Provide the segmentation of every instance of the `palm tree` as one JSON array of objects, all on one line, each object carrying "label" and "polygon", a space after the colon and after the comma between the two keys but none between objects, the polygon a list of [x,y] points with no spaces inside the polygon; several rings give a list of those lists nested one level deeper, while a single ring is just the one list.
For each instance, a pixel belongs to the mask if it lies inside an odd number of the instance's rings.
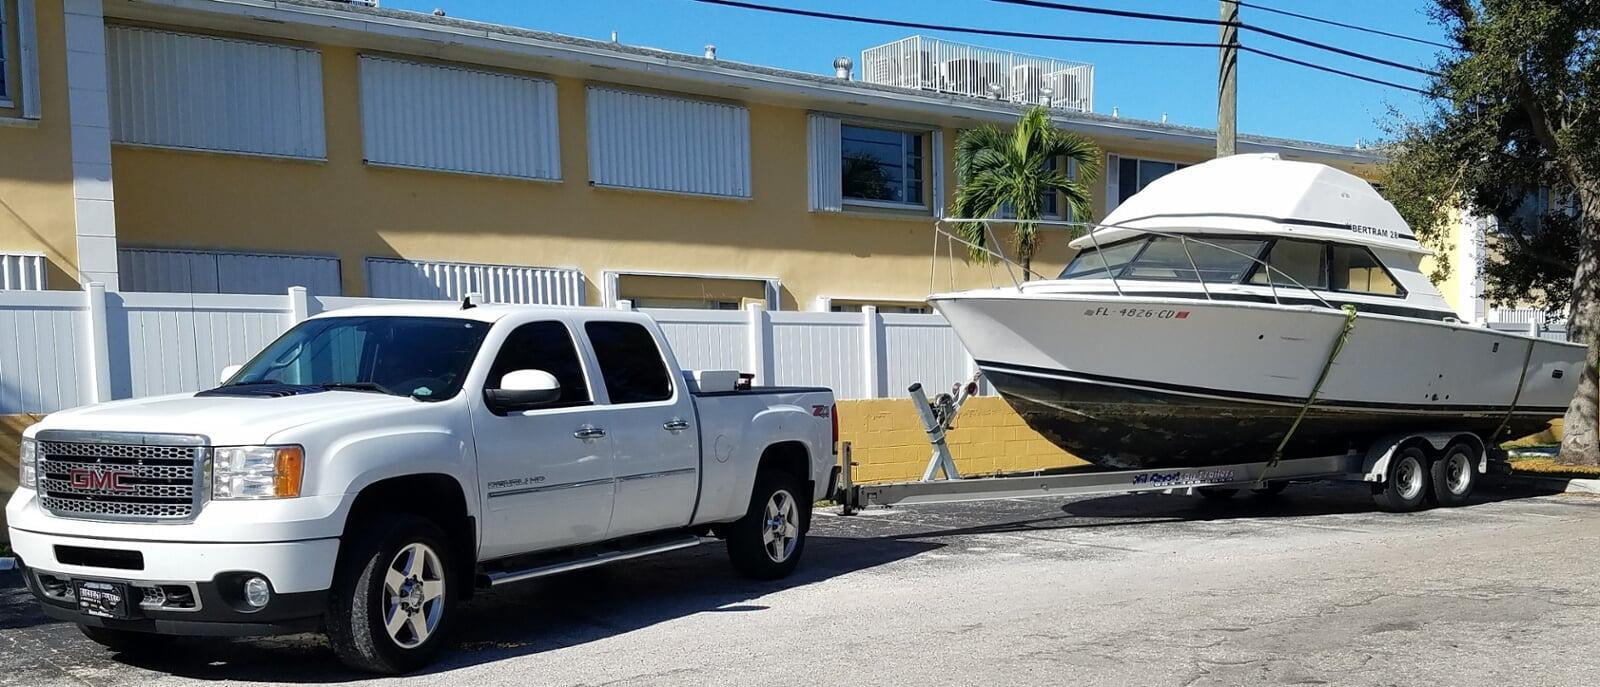
[{"label": "palm tree", "polygon": [[[1055,128],[1045,107],[1033,107],[1023,114],[1016,126],[1008,131],[989,125],[960,132],[956,145],[957,188],[954,211],[959,218],[990,218],[1008,211],[1019,221],[1012,230],[1015,253],[1023,268],[1025,281],[1031,273],[1031,262],[1041,240],[1035,224],[1024,220],[1039,220],[1046,194],[1059,193],[1070,210],[1069,219],[1085,219],[1091,215],[1090,185],[1099,176],[1100,149],[1084,136]],[[982,223],[967,223],[956,227],[959,236],[974,246],[969,252],[975,262],[988,262],[992,257],[977,246],[989,245]],[[1068,176],[1069,165],[1077,169],[1076,176]]]}]

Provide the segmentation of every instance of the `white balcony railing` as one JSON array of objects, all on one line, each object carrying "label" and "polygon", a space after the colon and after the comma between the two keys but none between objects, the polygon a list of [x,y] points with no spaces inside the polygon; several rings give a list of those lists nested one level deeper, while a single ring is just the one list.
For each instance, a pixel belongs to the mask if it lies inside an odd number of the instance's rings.
[{"label": "white balcony railing", "polygon": [[862,77],[865,82],[983,98],[987,98],[1085,112],[1093,111],[1093,65],[957,43],[923,36],[912,36],[901,40],[864,50],[862,54]]}]

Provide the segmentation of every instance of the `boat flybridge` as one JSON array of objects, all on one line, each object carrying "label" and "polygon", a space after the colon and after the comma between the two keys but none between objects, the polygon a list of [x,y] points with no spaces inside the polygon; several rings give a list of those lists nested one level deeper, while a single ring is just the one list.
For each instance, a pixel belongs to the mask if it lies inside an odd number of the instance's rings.
[{"label": "boat flybridge", "polygon": [[1127,469],[1206,466],[1255,460],[1335,455],[1361,450],[1384,437],[1411,432],[1468,432],[1485,444],[1538,431],[1565,410],[1579,376],[1584,347],[1461,323],[1422,271],[1423,248],[1396,210],[1363,179],[1324,165],[1284,160],[1275,155],[1236,155],[1185,168],[1158,179],[1117,207],[1099,226],[1070,244],[1080,251],[1057,277],[1015,282],[1011,287],[936,294],[929,301],[949,321],[985,376],[1030,426],[1062,448],[1097,465]]}]

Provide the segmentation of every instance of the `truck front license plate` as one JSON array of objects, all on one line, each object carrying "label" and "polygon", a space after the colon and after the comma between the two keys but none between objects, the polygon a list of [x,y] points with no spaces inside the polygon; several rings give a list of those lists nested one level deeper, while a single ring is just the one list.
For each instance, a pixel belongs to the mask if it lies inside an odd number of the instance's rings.
[{"label": "truck front license plate", "polygon": [[79,608],[83,612],[89,615],[106,618],[130,618],[129,599],[129,587],[127,583],[90,580],[75,580],[74,585]]}]

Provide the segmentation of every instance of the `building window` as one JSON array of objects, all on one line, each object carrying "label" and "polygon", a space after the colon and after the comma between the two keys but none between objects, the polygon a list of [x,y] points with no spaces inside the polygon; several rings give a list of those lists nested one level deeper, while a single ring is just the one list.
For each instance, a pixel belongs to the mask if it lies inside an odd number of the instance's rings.
[{"label": "building window", "polygon": [[881,203],[893,205],[924,206],[922,167],[923,135],[919,133],[846,124],[842,124],[841,129],[841,166],[840,171],[842,195],[847,202]]},{"label": "building window", "polygon": [[832,312],[861,312],[865,306],[875,306],[880,314],[928,314],[932,312],[931,307],[923,302],[897,301],[834,300],[830,300],[828,310]]},{"label": "building window", "polygon": [[1106,180],[1107,213],[1109,212],[1157,179],[1170,173],[1189,166],[1187,163],[1127,157],[1113,154],[1108,157]]},{"label": "building window", "polygon": [[487,302],[496,303],[568,305],[583,305],[585,290],[584,277],[578,269],[428,260],[417,260],[369,257],[366,261],[367,292],[369,297],[398,299],[459,301],[469,293],[476,293]]},{"label": "building window", "polygon": [[591,86],[587,92],[589,179],[595,186],[738,198],[751,198],[751,158],[749,110],[739,105],[673,97]]},{"label": "building window", "polygon": [[311,296],[337,296],[342,294],[339,259],[329,256],[299,255],[175,249],[123,248],[118,250],[118,263],[122,290],[137,292],[264,294],[283,294],[290,286],[304,286]]},{"label": "building window", "polygon": [[768,280],[710,275],[643,273],[613,273],[607,275],[608,303],[623,300],[631,302],[635,308],[656,308],[714,310],[740,310],[750,304],[762,304],[774,309],[777,304],[771,301],[776,289]]},{"label": "building window", "polygon": [[11,28],[14,22],[11,16],[12,4],[6,0],[0,0],[0,107],[13,107],[10,71],[15,61],[11,56],[11,51],[16,42],[10,35]]},{"label": "building window", "polygon": [[529,179],[561,180],[556,87],[552,81],[511,74],[364,55],[359,59],[362,132],[365,162],[372,164]]},{"label": "building window", "polygon": [[0,253],[0,291],[13,290],[41,290],[46,288],[46,261],[43,255],[31,253]]},{"label": "building window", "polygon": [[324,160],[326,152],[321,53],[315,49],[246,40],[115,25],[106,27],[106,57],[112,143]]}]

